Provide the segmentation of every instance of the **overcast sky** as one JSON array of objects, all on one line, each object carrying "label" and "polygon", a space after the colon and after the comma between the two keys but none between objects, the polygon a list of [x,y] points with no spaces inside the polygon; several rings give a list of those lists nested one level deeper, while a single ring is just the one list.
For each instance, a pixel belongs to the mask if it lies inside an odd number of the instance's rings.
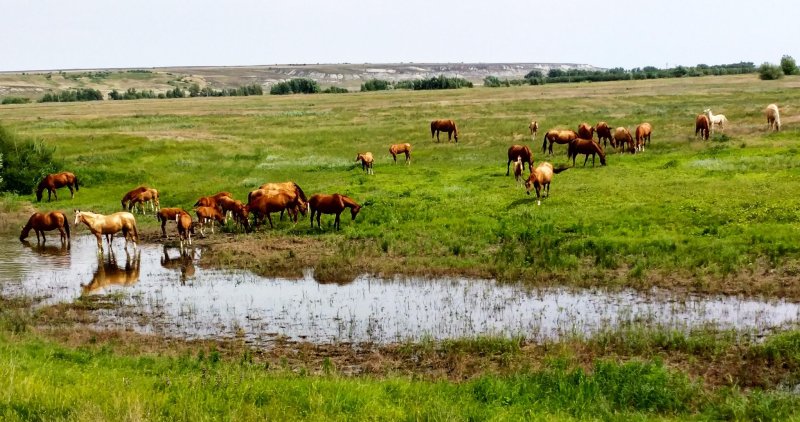
[{"label": "overcast sky", "polygon": [[247,65],[301,63],[478,62],[561,62],[584,63],[602,67],[634,67],[732,63],[742,61],[778,63],[782,55],[789,54],[800,61],[800,0],[745,1],[553,0],[434,1],[420,0],[388,1],[345,0],[327,1],[295,0],[281,1],[231,0],[208,1],[140,0],[0,0],[2,17],[0,25],[0,65],[1,71],[87,68],[204,65]]}]

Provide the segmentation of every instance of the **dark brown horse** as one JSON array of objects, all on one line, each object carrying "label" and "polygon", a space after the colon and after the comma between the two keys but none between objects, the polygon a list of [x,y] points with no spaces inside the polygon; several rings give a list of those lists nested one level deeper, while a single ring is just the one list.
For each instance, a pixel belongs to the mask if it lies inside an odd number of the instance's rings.
[{"label": "dark brown horse", "polygon": [[406,164],[410,164],[411,160],[411,151],[412,147],[410,143],[405,143],[401,144],[394,144],[390,146],[389,151],[393,158],[396,164],[396,156],[399,154],[404,153],[406,158]]},{"label": "dark brown horse", "polygon": [[524,163],[528,164],[529,171],[533,170],[532,169],[533,156],[529,147],[524,145],[513,145],[508,148],[508,154],[507,172],[506,176],[510,175],[509,174],[510,165],[512,161],[517,161],[517,157],[521,157],[523,164],[523,171],[524,169]]},{"label": "dark brown horse", "polygon": [[37,202],[41,201],[44,189],[48,189],[48,203],[51,199],[51,194],[58,201],[56,190],[59,188],[66,186],[69,188],[71,194],[71,198],[74,198],[74,192],[79,190],[78,178],[73,173],[67,172],[61,172],[63,173],[50,174],[43,178],[39,184],[36,191]]},{"label": "dark brown horse", "polygon": [[574,131],[570,130],[557,130],[550,130],[544,135],[543,146],[543,153],[547,152],[547,145],[549,141],[549,152],[552,156],[553,152],[553,143],[563,144],[567,144],[571,141],[578,138],[578,134]]},{"label": "dark brown horse", "polygon": [[70,228],[68,218],[63,212],[57,211],[46,213],[42,213],[36,212],[30,217],[27,223],[23,228],[19,237],[20,241],[24,241],[28,236],[31,229],[34,230],[37,236],[37,243],[40,243],[40,233],[42,243],[46,242],[45,231],[55,230],[58,229],[60,233],[60,238],[62,243],[70,243]]},{"label": "dark brown horse", "polygon": [[129,204],[139,193],[144,192],[150,189],[148,186],[142,185],[126,193],[123,197],[121,201],[122,209],[125,210],[129,210]]},{"label": "dark brown horse", "polygon": [[456,143],[458,140],[458,132],[456,124],[453,120],[433,120],[430,125],[432,138],[436,135],[437,142],[440,142],[439,136],[439,132],[448,132],[448,139],[449,143],[454,137]]},{"label": "dark brown horse", "polygon": [[321,214],[335,214],[334,228],[340,230],[340,215],[346,208],[350,208],[352,219],[354,221],[361,208],[361,206],[349,197],[336,193],[331,195],[323,194],[317,194],[312,196],[309,200],[309,206],[311,210],[311,227],[313,228],[314,217],[316,213],[318,227],[321,228],[320,220]]},{"label": "dark brown horse", "polygon": [[168,221],[176,221],[176,216],[182,213],[187,212],[180,208],[161,208],[157,213],[157,220],[161,223],[162,237],[167,238],[165,227]]},{"label": "dark brown horse", "polygon": [[584,139],[592,139],[594,134],[595,128],[584,122],[579,125],[578,130],[578,137]]},{"label": "dark brown horse", "polygon": [[698,114],[696,118],[695,125],[695,136],[696,138],[699,132],[701,139],[708,140],[709,138],[709,132],[710,126],[708,118],[705,114]]},{"label": "dark brown horse", "polygon": [[592,154],[593,162],[593,167],[595,164],[595,156],[599,154],[601,165],[606,165],[605,154],[601,146],[593,140],[578,138],[569,143],[568,152],[568,159],[573,158],[573,166],[575,166],[575,159],[578,154],[583,154],[587,157],[584,162],[584,167],[588,160],[588,156]]},{"label": "dark brown horse", "polygon": [[602,142],[604,147],[611,143],[613,149],[616,145],[609,126],[606,121],[602,121],[597,123],[595,127],[595,131],[598,137],[598,143]]}]

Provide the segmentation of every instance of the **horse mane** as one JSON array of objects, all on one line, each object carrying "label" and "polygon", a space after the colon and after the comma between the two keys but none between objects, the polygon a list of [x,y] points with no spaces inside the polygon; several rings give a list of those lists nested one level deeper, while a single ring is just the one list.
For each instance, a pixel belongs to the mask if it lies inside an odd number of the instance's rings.
[{"label": "horse mane", "polygon": [[294,182],[292,182],[294,185],[298,195],[303,202],[308,202],[305,194],[298,184]]}]

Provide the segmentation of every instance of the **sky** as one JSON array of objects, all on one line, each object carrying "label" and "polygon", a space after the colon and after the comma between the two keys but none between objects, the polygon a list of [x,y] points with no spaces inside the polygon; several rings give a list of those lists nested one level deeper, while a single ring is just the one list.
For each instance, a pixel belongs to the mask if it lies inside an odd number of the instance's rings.
[{"label": "sky", "polygon": [[166,66],[233,66],[304,63],[491,62],[582,63],[607,68],[662,67],[724,64],[742,61],[778,63],[785,53],[800,61],[800,0],[742,1],[557,0],[546,2],[531,0],[426,0],[381,1],[351,0],[319,1],[193,0],[0,0],[2,15],[0,35],[0,71],[159,67]]}]

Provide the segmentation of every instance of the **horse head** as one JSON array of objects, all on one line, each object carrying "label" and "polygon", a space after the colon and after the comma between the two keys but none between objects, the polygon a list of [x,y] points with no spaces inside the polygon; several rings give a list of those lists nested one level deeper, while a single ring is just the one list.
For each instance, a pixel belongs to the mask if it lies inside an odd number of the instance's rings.
[{"label": "horse head", "polygon": [[351,212],[352,220],[355,220],[357,215],[362,207],[363,206],[355,206],[351,208]]},{"label": "horse head", "polygon": [[75,217],[74,224],[77,225],[79,224],[82,215],[80,210],[76,209],[74,210],[75,214]]},{"label": "horse head", "polygon": [[22,229],[19,239],[21,242],[25,242],[26,237],[27,238],[32,227],[31,223],[27,223]]}]

